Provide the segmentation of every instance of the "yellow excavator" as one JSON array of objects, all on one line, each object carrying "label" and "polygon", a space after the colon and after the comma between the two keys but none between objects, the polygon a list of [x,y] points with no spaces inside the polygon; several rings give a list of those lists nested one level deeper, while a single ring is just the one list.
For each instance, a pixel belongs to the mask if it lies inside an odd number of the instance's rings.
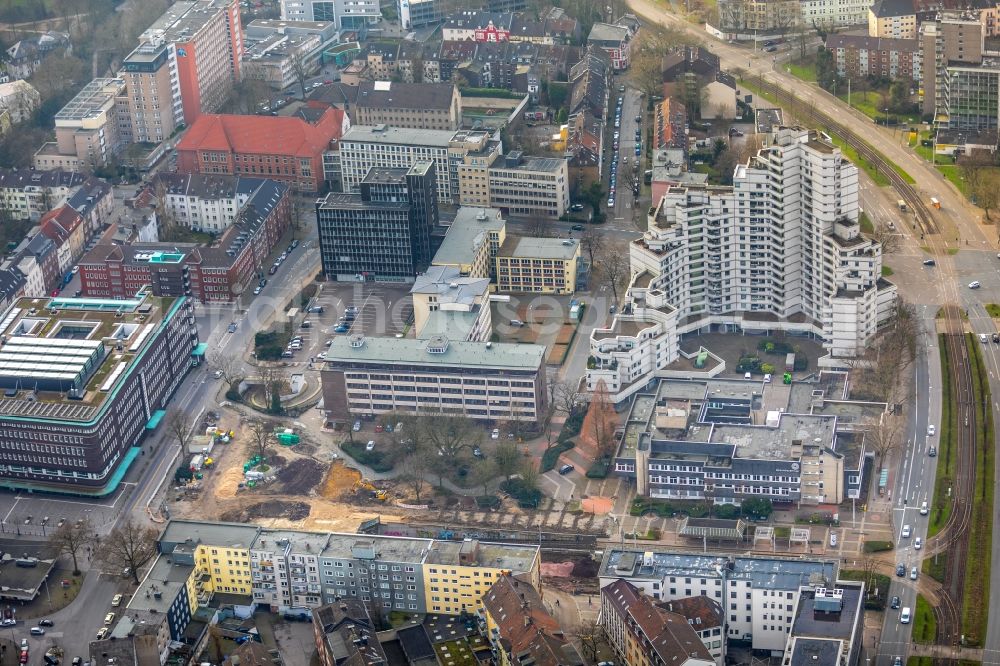
[{"label": "yellow excavator", "polygon": [[375,487],[371,481],[362,478],[355,482],[353,490],[364,489],[370,491],[374,498],[380,501],[387,501],[389,498],[389,491]]}]

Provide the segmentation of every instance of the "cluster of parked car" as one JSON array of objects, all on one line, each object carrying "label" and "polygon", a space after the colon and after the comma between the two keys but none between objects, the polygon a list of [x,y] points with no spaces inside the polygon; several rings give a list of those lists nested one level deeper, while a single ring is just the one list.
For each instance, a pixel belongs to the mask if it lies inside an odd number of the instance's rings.
[{"label": "cluster of parked car", "polygon": [[[620,133],[624,96],[620,95],[617,100],[614,125],[615,129],[613,136],[613,150],[610,171],[608,207],[614,207],[617,189],[617,174],[619,158],[623,163],[628,164],[628,156],[620,157],[620,151],[621,133]],[[637,124],[635,131],[635,155],[637,162],[641,152],[641,115],[637,115],[635,119]],[[635,178],[632,187],[634,196],[638,196],[639,192],[638,178]],[[622,86],[619,91],[623,93],[626,87]]]},{"label": "cluster of parked car", "polygon": [[353,325],[356,318],[359,313],[359,307],[352,305],[346,308],[344,315],[341,316],[333,330],[337,334],[347,333]]},{"label": "cluster of parked car", "polygon": [[287,259],[288,255],[299,245],[299,240],[293,240],[286,249],[275,261],[268,271],[268,275],[274,275],[282,264]]}]

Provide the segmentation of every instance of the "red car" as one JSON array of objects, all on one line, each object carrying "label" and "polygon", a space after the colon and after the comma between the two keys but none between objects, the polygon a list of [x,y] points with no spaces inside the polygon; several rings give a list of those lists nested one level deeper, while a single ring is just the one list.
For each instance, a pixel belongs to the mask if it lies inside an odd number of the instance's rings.
[{"label": "red car", "polygon": [[323,84],[324,83],[326,85],[332,85],[334,82],[331,80],[324,80]]},{"label": "red car", "polygon": [[59,296],[60,292],[57,288],[56,290],[53,290],[51,294],[52,297],[56,297]]},{"label": "red car", "polygon": [[384,426],[381,424],[376,424],[375,428],[375,432],[380,433],[384,431]]}]

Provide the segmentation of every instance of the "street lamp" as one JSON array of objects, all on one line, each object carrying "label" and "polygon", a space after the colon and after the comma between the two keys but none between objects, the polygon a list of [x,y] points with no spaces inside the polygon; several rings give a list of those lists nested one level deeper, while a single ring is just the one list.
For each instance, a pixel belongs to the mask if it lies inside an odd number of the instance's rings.
[{"label": "street lamp", "polygon": [[888,129],[888,114],[889,110],[887,106],[884,110],[885,114],[885,124]]}]

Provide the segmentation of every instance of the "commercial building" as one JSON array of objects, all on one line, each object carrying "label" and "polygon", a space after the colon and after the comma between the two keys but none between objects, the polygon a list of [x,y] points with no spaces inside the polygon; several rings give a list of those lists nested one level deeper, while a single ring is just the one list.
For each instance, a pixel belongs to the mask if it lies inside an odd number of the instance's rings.
[{"label": "commercial building", "polygon": [[122,64],[120,75],[126,83],[126,89],[118,99],[119,122],[122,138],[125,143],[159,143],[170,137],[183,121],[183,110],[180,88],[177,53],[174,44],[162,41],[158,36],[144,42],[125,58]]},{"label": "commercial building", "polygon": [[449,160],[453,175],[453,189],[462,207],[488,207],[491,198],[489,171],[501,156],[502,145],[500,141],[492,138],[487,132],[462,130],[456,133],[449,143]]},{"label": "commercial building", "polygon": [[378,23],[381,19],[380,0],[280,0],[281,19],[291,21],[334,22],[339,30],[359,30]]},{"label": "commercial building", "polygon": [[[272,180],[259,180],[229,226],[211,247],[179,247],[166,243],[145,243],[125,244],[108,241],[97,245],[79,261],[81,288],[84,296],[103,298],[128,298],[147,284],[154,295],[167,297],[188,296],[203,302],[230,302],[236,299],[256,282],[267,258],[290,224],[292,200],[287,186]],[[241,184],[249,190],[252,183],[247,179]]]},{"label": "commercial building", "polygon": [[123,146],[116,109],[116,99],[125,93],[126,85],[123,79],[98,78],[91,81],[68,103],[56,113],[55,120],[56,141],[43,144],[34,155],[33,166],[39,170],[58,169],[88,171],[105,165],[120,152]]},{"label": "commercial building", "polygon": [[341,135],[347,122],[343,111],[331,107],[319,108],[306,106],[292,116],[201,115],[187,131],[177,146],[177,169],[179,173],[241,175],[271,179],[285,183],[298,192],[318,192],[324,182],[323,155]]},{"label": "commercial building", "polygon": [[868,10],[868,36],[872,37],[908,40],[915,40],[918,36],[918,28],[917,15],[913,0],[876,0]]},{"label": "commercial building", "polygon": [[935,113],[935,120],[938,126],[943,129],[962,131],[972,131],[993,130],[1000,127],[1000,58],[985,58],[976,66],[949,65],[946,69],[942,89],[938,89],[938,104]]},{"label": "commercial building", "polygon": [[584,662],[557,620],[547,610],[540,594],[530,583],[510,574],[503,574],[495,581],[484,596],[479,616],[494,652],[498,657],[496,663],[505,666],[526,663],[542,666],[582,666]]},{"label": "commercial building", "polygon": [[831,587],[813,585],[802,590],[795,607],[795,613],[784,655],[784,661],[795,666],[806,664],[854,664],[860,662],[863,649],[863,637],[865,602],[865,586],[863,582],[847,581],[838,581]]},{"label": "commercial building", "polygon": [[876,77],[896,79],[907,79],[918,85],[922,79],[922,57],[919,41],[915,39],[895,39],[857,35],[832,34],[827,37],[826,48],[831,51],[839,76],[851,78]]},{"label": "commercial building", "polygon": [[454,200],[449,155],[449,145],[455,133],[449,130],[419,130],[381,125],[371,126],[354,125],[344,134],[339,145],[341,175],[344,192],[355,192],[372,167],[387,168],[410,168],[416,161],[431,160],[434,164],[437,183],[437,196],[440,203],[450,203]]},{"label": "commercial building", "polygon": [[664,379],[636,395],[614,457],[615,472],[635,481],[639,495],[664,498],[710,500],[718,504],[739,504],[751,497],[764,497],[774,502],[808,506],[860,498],[867,466],[876,453],[865,432],[888,416],[885,403],[851,402],[847,397],[844,373],[823,373],[818,381],[793,383],[791,387],[750,380],[701,379],[697,380]]},{"label": "commercial building", "polygon": [[[881,277],[881,245],[862,236],[858,223],[857,168],[818,132],[799,128],[781,128],[773,135],[773,143],[735,170],[733,187],[672,186],[650,215],[648,231],[631,245],[632,280],[618,325],[592,331],[591,349],[598,361],[588,373],[588,385],[594,387],[600,378],[619,400],[679,358],[678,336],[709,328],[725,331],[783,331],[819,337],[830,354],[819,361],[827,367],[844,365],[842,359],[859,354],[881,325],[889,321],[895,312],[896,287]],[[637,345],[636,333],[655,326],[659,332],[647,344]],[[643,366],[624,363],[625,355]]]},{"label": "commercial building", "polygon": [[516,237],[508,235],[496,253],[496,275],[497,291],[503,293],[517,292],[563,294],[571,294],[575,291],[578,265],[581,253],[580,244],[573,239]]},{"label": "commercial building", "polygon": [[358,87],[357,100],[352,113],[354,123],[361,125],[375,125],[384,124],[396,127],[429,130],[457,130],[461,127],[462,115],[461,97],[457,86],[452,83],[403,83],[387,81],[362,81]]},{"label": "commercial building", "polygon": [[4,312],[0,325],[0,382],[5,390],[0,411],[0,486],[12,489],[98,495],[114,492],[131,463],[138,457],[149,420],[163,409],[191,366],[198,338],[189,299],[181,298],[159,298],[134,292],[128,300],[20,298]]},{"label": "commercial building", "polygon": [[432,262],[434,266],[452,267],[458,270],[461,276],[476,278],[495,278],[496,256],[506,237],[506,223],[500,210],[493,208],[476,208],[462,205],[458,210]]},{"label": "commercial building", "polygon": [[401,338],[375,338],[354,335],[336,337],[326,355],[326,366],[322,374],[324,404],[331,418],[340,420],[386,413],[448,414],[493,421],[514,420],[534,422],[543,411],[546,399],[545,362],[545,347],[541,345],[452,341],[438,335],[428,340]]},{"label": "commercial building", "polygon": [[679,666],[714,666],[716,662],[699,637],[683,616],[666,610],[658,606],[647,596],[625,579],[618,579],[602,587],[600,622],[610,645],[620,660],[628,664],[675,664]]},{"label": "commercial building", "polygon": [[569,208],[569,188],[568,161],[563,158],[542,158],[525,156],[519,151],[512,151],[498,158],[488,169],[489,199],[488,206],[500,209],[511,215],[532,215],[557,219],[563,216]]},{"label": "commercial building", "polygon": [[416,161],[408,168],[372,168],[360,185],[360,194],[331,193],[316,203],[316,215],[319,231],[320,251],[324,274],[329,280],[412,282],[416,274],[426,269],[431,260],[430,234],[438,219],[435,166],[431,161]]},{"label": "commercial building", "polygon": [[416,277],[410,292],[413,303],[414,323],[417,338],[425,339],[435,336],[445,336],[451,339],[478,342],[488,341],[493,333],[489,295],[490,291],[490,281],[488,277],[474,277],[462,276],[457,268],[449,266],[432,266]]},{"label": "commercial building", "polygon": [[749,640],[754,650],[768,650],[777,655],[784,652],[795,617],[795,609],[804,588],[829,587],[838,579],[836,562],[809,558],[751,557],[732,557],[704,554],[677,553],[654,548],[637,549],[610,547],[605,549],[599,572],[603,600],[603,589],[619,580],[624,580],[643,594],[657,600],[668,601],[681,597],[706,596],[723,604],[727,617],[727,639]]},{"label": "commercial building", "polygon": [[190,126],[201,114],[214,112],[225,102],[234,86],[241,78],[240,67],[244,49],[240,19],[240,0],[181,0],[176,2],[140,35],[140,43],[148,43],[154,49],[166,44],[171,44],[176,57],[177,79],[184,123]]},{"label": "commercial building", "polygon": [[318,73],[321,63],[323,42],[318,34],[286,34],[282,31],[274,31],[253,40],[248,35],[241,70],[243,80],[262,80],[277,91],[298,84],[300,74],[306,79]]},{"label": "commercial building", "polygon": [[984,28],[978,17],[952,12],[944,12],[935,19],[921,23],[919,34],[922,62],[923,114],[935,116],[935,122],[949,129],[958,129],[950,126],[946,100],[947,80],[949,76],[949,67],[978,67],[984,60]]}]

